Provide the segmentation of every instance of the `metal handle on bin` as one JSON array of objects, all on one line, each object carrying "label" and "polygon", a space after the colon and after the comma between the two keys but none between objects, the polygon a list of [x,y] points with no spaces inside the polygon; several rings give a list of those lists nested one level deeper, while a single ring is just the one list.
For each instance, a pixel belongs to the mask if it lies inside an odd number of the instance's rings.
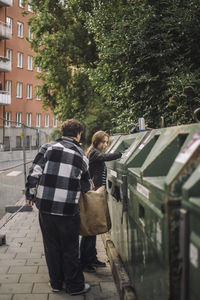
[{"label": "metal handle on bin", "polygon": [[197,108],[194,112],[194,118],[195,122],[199,123],[200,121],[200,108]]},{"label": "metal handle on bin", "polygon": [[124,212],[127,212],[128,208],[128,202],[127,187],[127,175],[122,175],[122,209],[121,224],[123,224],[123,216]]}]

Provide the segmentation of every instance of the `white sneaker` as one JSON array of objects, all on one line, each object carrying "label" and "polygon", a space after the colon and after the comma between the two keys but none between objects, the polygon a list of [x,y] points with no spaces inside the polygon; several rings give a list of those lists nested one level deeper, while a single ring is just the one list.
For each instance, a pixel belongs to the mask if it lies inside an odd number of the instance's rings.
[{"label": "white sneaker", "polygon": [[48,284],[50,287],[52,291],[56,293],[56,292],[60,292],[62,290],[60,289],[54,288],[52,287],[50,281]]},{"label": "white sneaker", "polygon": [[86,282],[84,287],[81,291],[73,292],[69,292],[70,295],[78,295],[83,294],[89,291],[90,289],[90,285],[87,283]]}]

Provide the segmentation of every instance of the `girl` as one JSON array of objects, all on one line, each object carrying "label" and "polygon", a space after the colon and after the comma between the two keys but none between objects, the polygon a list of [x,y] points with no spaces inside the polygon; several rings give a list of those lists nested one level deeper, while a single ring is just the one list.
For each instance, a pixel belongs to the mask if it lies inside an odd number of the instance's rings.
[{"label": "girl", "polygon": [[[87,155],[89,160],[89,170],[91,178],[92,178],[95,190],[104,185],[106,186],[106,168],[105,161],[109,161],[117,159],[122,156],[122,152],[110,153],[104,153],[108,146],[109,140],[109,136],[106,132],[102,131],[98,131],[93,135],[92,140],[92,144],[87,151]],[[81,238],[80,253],[80,259],[82,267],[84,272],[88,272],[92,273],[96,271],[94,267],[106,267],[105,263],[98,260],[97,256],[96,245],[96,236],[85,236]]]}]

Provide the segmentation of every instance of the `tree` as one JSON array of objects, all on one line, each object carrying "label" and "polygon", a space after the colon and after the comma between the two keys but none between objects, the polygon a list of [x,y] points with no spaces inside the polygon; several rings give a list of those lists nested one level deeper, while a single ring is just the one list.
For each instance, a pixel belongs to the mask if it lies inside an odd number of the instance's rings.
[{"label": "tree", "polygon": [[158,127],[160,123],[160,117],[163,116],[167,126],[193,122],[193,112],[200,104],[200,6],[199,0],[186,1],[182,0],[165,1],[147,0],[71,0],[67,1],[49,0],[40,1],[32,0],[33,8],[37,17],[31,18],[29,22],[34,34],[34,39],[31,44],[37,55],[35,61],[42,69],[40,76],[43,80],[41,91],[45,105],[49,105],[58,117],[62,120],[69,117],[75,117],[83,121],[91,130],[87,135],[89,139],[93,132],[99,129],[106,129],[114,132],[129,131],[141,116],[144,117],[149,127]]},{"label": "tree", "polygon": [[[35,64],[40,67],[41,71],[38,76],[44,82],[40,87],[39,92],[43,100],[44,107],[49,106],[58,119],[62,121],[68,118],[76,118],[85,123],[88,128],[92,123],[92,128],[88,130],[87,136],[91,137],[90,131],[109,129],[107,126],[107,121],[101,118],[102,113],[101,109],[104,108],[105,115],[110,119],[109,106],[99,94],[95,92],[89,78],[87,70],[90,68],[95,68],[95,64],[97,57],[96,46],[91,35],[84,26],[84,19],[78,15],[77,7],[75,3],[67,4],[64,5],[61,1],[55,0],[43,0],[45,1],[32,0],[31,3],[35,16],[31,17],[28,22],[34,37],[31,43],[31,48],[36,52]],[[88,5],[86,4],[87,9],[89,9]]]}]

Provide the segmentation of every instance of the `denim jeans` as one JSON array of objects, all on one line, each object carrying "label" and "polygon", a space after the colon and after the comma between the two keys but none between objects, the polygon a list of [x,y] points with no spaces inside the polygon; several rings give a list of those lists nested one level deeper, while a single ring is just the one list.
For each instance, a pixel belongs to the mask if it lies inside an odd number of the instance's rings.
[{"label": "denim jeans", "polygon": [[46,260],[49,273],[51,286],[55,288],[61,289],[63,281],[65,282],[67,287],[67,292],[73,292],[82,290],[84,287],[84,277],[83,273],[81,269],[79,258],[79,241],[80,219],[80,215],[78,214],[74,216],[60,216],[47,214],[40,212],[39,215],[39,220],[42,233]]}]

